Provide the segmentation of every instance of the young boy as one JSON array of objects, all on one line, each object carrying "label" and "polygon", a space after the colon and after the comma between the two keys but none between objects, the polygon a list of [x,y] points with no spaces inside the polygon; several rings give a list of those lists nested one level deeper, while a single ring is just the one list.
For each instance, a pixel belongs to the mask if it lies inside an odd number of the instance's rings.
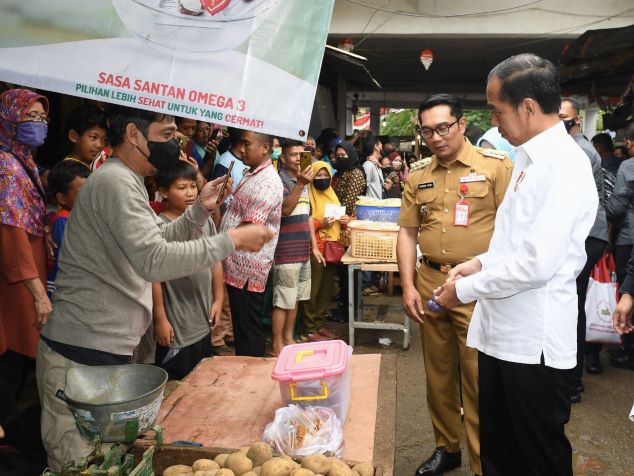
[{"label": "young boy", "polygon": [[53,238],[57,246],[54,251],[54,260],[52,264],[52,268],[47,277],[47,285],[49,297],[53,296],[55,289],[55,281],[58,269],[58,254],[61,247],[62,237],[77,195],[80,189],[84,184],[89,174],[89,170],[82,164],[70,161],[67,161],[56,164],[49,173],[48,182],[48,190],[57,205],[57,212],[53,214],[50,220],[50,224]]},{"label": "young boy", "polygon": [[304,149],[302,142],[288,140],[283,146],[281,158],[282,164],[279,174],[283,187],[282,215],[278,242],[275,252],[273,272],[272,353],[276,357],[284,346],[293,343],[293,332],[298,309],[298,301],[306,301],[310,299],[311,281],[310,255],[311,241],[314,235],[310,218],[310,204],[307,185],[311,182],[314,174],[311,167],[300,172],[300,156]]},{"label": "young boy", "polygon": [[97,107],[90,104],[84,104],[77,107],[73,112],[71,116],[67,137],[72,145],[71,150],[67,157],[62,160],[65,162],[69,161],[84,165],[89,170],[91,170],[91,164],[98,159],[102,160],[104,156],[103,150],[106,144],[106,136],[107,132],[106,127],[105,113]]},{"label": "young boy", "polygon": [[[205,269],[186,277],[162,283],[152,283],[154,333],[157,345],[154,363],[167,371],[171,379],[183,379],[203,358],[212,356],[210,329],[219,320],[224,297],[222,264],[219,262],[210,269]],[[179,161],[172,168],[156,177],[160,193],[167,204],[167,209],[158,216],[168,223],[182,215],[189,206],[193,204],[198,196],[198,189],[196,183],[197,171],[186,161]],[[211,217],[203,232],[203,236],[210,236],[217,233]]]}]

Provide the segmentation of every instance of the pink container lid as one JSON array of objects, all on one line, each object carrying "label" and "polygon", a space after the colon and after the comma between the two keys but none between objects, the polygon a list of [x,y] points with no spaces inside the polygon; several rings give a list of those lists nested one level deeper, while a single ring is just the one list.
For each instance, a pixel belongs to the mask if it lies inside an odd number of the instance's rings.
[{"label": "pink container lid", "polygon": [[349,347],[344,341],[338,340],[313,342],[285,346],[278,357],[272,373],[272,379],[284,382],[290,381],[297,382],[341,375],[347,370],[349,361]]}]

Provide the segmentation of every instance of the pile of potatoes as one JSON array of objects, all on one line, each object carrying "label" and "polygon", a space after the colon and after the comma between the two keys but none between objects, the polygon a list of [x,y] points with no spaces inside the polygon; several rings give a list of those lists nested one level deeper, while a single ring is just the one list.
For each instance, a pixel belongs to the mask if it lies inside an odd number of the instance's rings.
[{"label": "pile of potatoes", "polygon": [[336,458],[317,454],[310,455],[303,458],[300,464],[288,456],[274,457],[270,446],[263,442],[258,442],[233,454],[220,454],[214,460],[206,459],[199,459],[190,466],[184,465],[176,465],[165,469],[162,476],[374,476],[373,466],[369,463],[362,463],[350,468],[347,464]]}]

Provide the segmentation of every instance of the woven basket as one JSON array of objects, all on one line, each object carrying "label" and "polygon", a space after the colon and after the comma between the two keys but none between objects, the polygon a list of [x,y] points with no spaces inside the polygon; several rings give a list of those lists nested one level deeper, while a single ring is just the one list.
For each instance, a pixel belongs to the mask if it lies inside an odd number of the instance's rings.
[{"label": "woven basket", "polygon": [[351,253],[354,258],[394,261],[396,260],[396,249],[398,230],[398,226],[388,228],[380,227],[372,228],[372,224],[368,222],[362,222],[352,221],[349,226],[351,238]]}]

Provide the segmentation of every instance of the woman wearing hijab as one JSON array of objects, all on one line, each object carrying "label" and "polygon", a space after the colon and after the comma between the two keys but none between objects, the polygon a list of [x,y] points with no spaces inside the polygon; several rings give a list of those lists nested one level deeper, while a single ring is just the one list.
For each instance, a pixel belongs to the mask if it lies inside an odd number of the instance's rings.
[{"label": "woman wearing hijab", "polygon": [[359,163],[358,154],[353,144],[347,140],[336,146],[334,158],[335,163],[333,165],[338,171],[336,183],[334,187],[334,191],[342,205],[346,207],[346,213],[349,217],[354,215],[354,208],[359,196],[364,195],[366,187],[366,180],[365,175]]},{"label": "woman wearing hijab", "polygon": [[334,280],[337,268],[337,264],[327,264],[324,257],[326,242],[338,242],[341,237],[341,228],[349,223],[349,218],[346,214],[337,219],[325,215],[326,204],[341,206],[341,203],[331,185],[332,179],[332,168],[324,161],[318,161],[312,164],[312,168],[315,175],[309,189],[309,197],[315,234],[312,246],[313,250],[311,257],[311,292],[309,301],[304,302],[304,313],[303,318],[305,337],[310,341],[314,342],[337,338],[333,332],[325,328],[326,318],[332,299]]},{"label": "woman wearing hijab", "polygon": [[480,147],[504,151],[508,153],[510,159],[514,162],[515,158],[515,147],[511,145],[508,141],[501,136],[497,127],[493,127],[484,133],[477,142],[476,145]]},{"label": "woman wearing hijab", "polygon": [[0,275],[0,387],[0,427],[4,419],[17,411],[16,400],[21,390],[29,368],[35,358],[40,328],[45,323],[52,308],[46,290],[45,206],[43,187],[31,151],[41,145],[46,138],[48,119],[48,102],[46,98],[26,89],[11,89],[0,95],[0,260],[2,271]]}]

